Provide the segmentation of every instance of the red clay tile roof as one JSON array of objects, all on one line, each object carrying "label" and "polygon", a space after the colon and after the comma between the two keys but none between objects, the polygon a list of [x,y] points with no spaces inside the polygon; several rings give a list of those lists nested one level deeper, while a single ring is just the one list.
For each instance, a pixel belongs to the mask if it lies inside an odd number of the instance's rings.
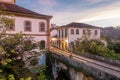
[{"label": "red clay tile roof", "polygon": [[49,18],[50,18],[51,20],[52,16],[45,15],[36,13],[37,12],[32,11],[22,7],[15,4],[10,4],[4,3],[0,3],[0,11],[2,11],[2,8],[5,7],[7,12],[17,13],[24,14],[29,14],[29,15],[42,17]]},{"label": "red clay tile roof", "polygon": [[99,29],[101,28],[96,26],[95,26],[83,23],[72,22],[72,23],[59,27],[62,28],[64,27],[69,28],[71,27],[76,28],[95,28],[96,30],[96,28]]}]

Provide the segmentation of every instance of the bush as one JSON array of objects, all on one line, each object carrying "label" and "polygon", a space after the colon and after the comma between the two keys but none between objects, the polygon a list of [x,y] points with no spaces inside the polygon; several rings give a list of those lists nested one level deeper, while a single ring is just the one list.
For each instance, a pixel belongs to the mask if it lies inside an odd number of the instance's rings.
[{"label": "bush", "polygon": [[[110,48],[105,47],[103,43],[101,41],[97,40],[82,40],[84,41],[79,42],[81,41],[77,41],[74,47],[76,48],[73,50],[78,51],[81,53],[88,53],[101,56],[109,58],[117,59],[120,60],[120,55],[115,53],[115,51],[113,50],[108,49]],[[119,52],[119,46],[118,45],[120,44],[117,44],[117,47],[115,47],[117,51],[118,50]]]},{"label": "bush", "polygon": [[109,48],[114,50],[115,52],[120,54],[120,42],[116,42],[118,43],[111,43],[113,44],[108,46]]}]

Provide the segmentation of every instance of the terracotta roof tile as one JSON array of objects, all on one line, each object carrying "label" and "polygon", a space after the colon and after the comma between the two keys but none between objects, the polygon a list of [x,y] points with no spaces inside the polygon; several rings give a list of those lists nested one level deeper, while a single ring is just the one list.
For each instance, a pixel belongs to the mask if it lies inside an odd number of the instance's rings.
[{"label": "terracotta roof tile", "polygon": [[47,17],[52,18],[52,16],[45,15],[36,13],[37,12],[32,11],[22,7],[15,4],[10,4],[4,3],[0,3],[0,11],[2,11],[2,8],[5,7],[7,12],[12,12],[16,13],[27,14],[37,16]]},{"label": "terracotta roof tile", "polygon": [[83,23],[72,22],[72,23],[59,27],[61,28],[66,27],[70,28],[69,27],[82,28],[101,28],[96,26],[95,26]]}]

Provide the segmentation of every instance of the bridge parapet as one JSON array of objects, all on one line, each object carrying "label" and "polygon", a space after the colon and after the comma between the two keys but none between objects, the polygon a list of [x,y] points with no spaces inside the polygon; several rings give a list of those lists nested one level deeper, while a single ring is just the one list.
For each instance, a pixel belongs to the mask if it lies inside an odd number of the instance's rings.
[{"label": "bridge parapet", "polygon": [[63,63],[68,67],[74,68],[77,72],[82,72],[87,75],[95,78],[95,80],[120,80],[120,76],[112,75],[111,73],[113,72],[109,73],[108,73],[104,70],[100,70],[94,67],[89,66],[87,62],[86,64],[86,61],[82,60],[81,61],[77,60],[74,58],[68,56],[62,55],[64,54],[60,54],[53,52],[52,51],[52,55],[56,60],[61,62],[62,63]]}]

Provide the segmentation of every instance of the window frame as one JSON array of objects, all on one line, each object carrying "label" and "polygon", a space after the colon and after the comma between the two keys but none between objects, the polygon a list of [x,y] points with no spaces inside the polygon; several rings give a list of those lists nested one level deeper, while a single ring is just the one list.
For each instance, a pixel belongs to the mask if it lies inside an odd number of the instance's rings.
[{"label": "window frame", "polygon": [[58,30],[58,35],[60,39],[60,30]]},{"label": "window frame", "polygon": [[65,39],[68,35],[68,30],[69,29],[65,28]]},{"label": "window frame", "polygon": [[94,30],[94,34],[97,35],[98,35],[98,30]]},{"label": "window frame", "polygon": [[71,29],[71,34],[74,35],[74,29]]},{"label": "window frame", "polygon": [[76,29],[76,34],[79,35],[79,29]]},{"label": "window frame", "polygon": [[[9,28],[8,30],[11,31],[15,31],[15,25],[11,26]],[[10,28],[11,27],[13,27],[13,29]]]},{"label": "window frame", "polygon": [[88,35],[91,35],[91,31],[92,30],[88,29]]},{"label": "window frame", "polygon": [[[46,28],[45,22],[39,22],[39,32],[45,32],[46,30],[46,29],[45,26]],[[44,31],[43,28],[42,23],[43,25],[44,23]]]},{"label": "window frame", "polygon": [[82,31],[83,35],[87,34],[86,33],[86,30],[84,28]]},{"label": "window frame", "polygon": [[62,28],[61,31],[61,37],[62,39],[64,35],[63,31],[64,32]]},{"label": "window frame", "polygon": [[[24,31],[29,32],[33,31],[32,30],[32,22],[28,20],[24,21]],[[27,25],[26,27],[26,22],[30,22],[30,30],[28,30],[26,29]]]}]

